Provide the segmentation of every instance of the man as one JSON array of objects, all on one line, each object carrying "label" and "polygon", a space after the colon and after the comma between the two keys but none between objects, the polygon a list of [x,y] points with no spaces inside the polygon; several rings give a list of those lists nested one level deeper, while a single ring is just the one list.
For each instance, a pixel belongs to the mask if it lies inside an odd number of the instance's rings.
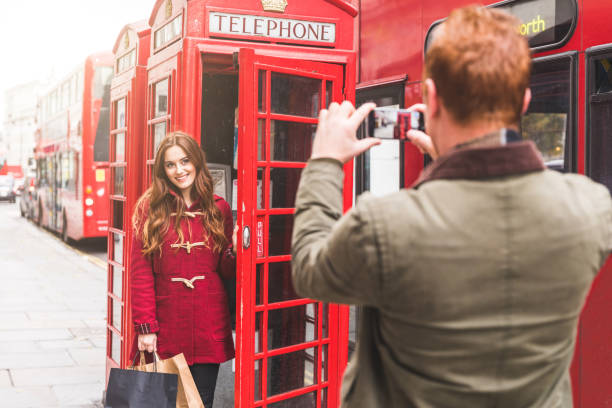
[{"label": "man", "polygon": [[518,21],[498,10],[474,7],[455,10],[438,30],[427,53],[423,89],[425,105],[414,107],[425,112],[427,134],[411,130],[407,136],[435,159],[414,187],[380,198],[361,198],[356,207],[342,217],[342,164],[379,142],[373,139],[357,140],[354,133],[373,105],[367,104],[355,110],[350,103],[334,104],[320,114],[311,160],[303,173],[298,192],[293,239],[293,282],[300,295],[332,302],[364,305],[359,324],[357,350],[345,374],[342,392],[342,407],[512,407],[572,407],[569,373],[579,314],[592,281],[610,251],[612,238],[612,205],[608,189],[580,175],[564,175],[546,169],[532,141],[516,141],[519,119],[529,103],[530,52],[526,40],[517,33]]}]

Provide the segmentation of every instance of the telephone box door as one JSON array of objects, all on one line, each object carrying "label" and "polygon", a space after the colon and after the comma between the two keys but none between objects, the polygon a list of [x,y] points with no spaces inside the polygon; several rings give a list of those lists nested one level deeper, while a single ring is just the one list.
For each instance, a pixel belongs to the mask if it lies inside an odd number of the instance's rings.
[{"label": "telephone box door", "polygon": [[346,360],[347,308],[303,298],[295,293],[291,280],[291,238],[296,193],[300,176],[310,155],[320,109],[342,99],[344,65],[330,63],[285,59],[259,55],[250,49],[240,49],[239,60],[238,223],[241,228],[238,253],[238,295],[236,381],[236,407],[337,407],[340,376]]}]

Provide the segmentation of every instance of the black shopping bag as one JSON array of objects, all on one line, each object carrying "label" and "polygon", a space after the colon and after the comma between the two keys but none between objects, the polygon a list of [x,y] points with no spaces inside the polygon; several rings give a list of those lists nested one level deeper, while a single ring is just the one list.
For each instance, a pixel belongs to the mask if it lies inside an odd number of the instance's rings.
[{"label": "black shopping bag", "polygon": [[178,376],[174,374],[151,372],[137,371],[133,369],[125,369],[111,368],[106,395],[105,404],[105,408],[175,408],[176,404],[178,385]]}]

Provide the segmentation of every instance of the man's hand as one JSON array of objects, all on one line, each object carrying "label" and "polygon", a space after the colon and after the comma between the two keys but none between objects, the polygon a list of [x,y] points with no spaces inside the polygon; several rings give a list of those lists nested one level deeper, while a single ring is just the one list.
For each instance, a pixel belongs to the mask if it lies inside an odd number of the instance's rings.
[{"label": "man's hand", "polygon": [[146,351],[152,353],[158,349],[156,345],[157,341],[157,336],[154,332],[150,334],[142,334],[138,335],[138,351]]},{"label": "man's hand", "polygon": [[[436,159],[438,155],[436,150],[433,144],[431,137],[422,131],[412,129],[406,132],[406,136],[422,153],[426,153],[430,155],[432,159]],[[411,110],[418,111],[425,114],[426,108],[425,104],[415,104],[408,109]]]},{"label": "man's hand", "polygon": [[344,101],[341,105],[335,102],[331,103],[328,109],[321,110],[319,116],[319,121],[313,145],[311,158],[332,158],[344,163],[372,147],[381,143],[380,139],[374,138],[356,139],[356,132],[362,122],[367,116],[370,111],[375,108],[375,104],[369,103],[362,105],[357,109],[348,101]]}]

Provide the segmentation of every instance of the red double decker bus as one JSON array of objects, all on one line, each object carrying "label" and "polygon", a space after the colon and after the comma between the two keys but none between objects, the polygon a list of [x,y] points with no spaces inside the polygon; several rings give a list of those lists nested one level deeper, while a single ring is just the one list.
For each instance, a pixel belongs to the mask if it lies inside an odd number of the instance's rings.
[{"label": "red double decker bus", "polygon": [[[485,5],[502,9],[518,17],[522,24],[517,28],[528,40],[533,53],[533,66],[530,86],[533,98],[521,124],[523,138],[533,140],[539,148],[548,167],[559,171],[585,174],[612,189],[612,38],[612,31],[605,29],[612,10],[612,2],[605,0],[484,0]],[[384,0],[361,0],[360,5],[359,71],[356,95],[357,103],[374,100],[378,106],[408,107],[422,100],[421,82],[423,73],[424,55],[431,34],[454,8],[474,4],[473,0],[413,0],[400,2]],[[611,371],[612,351],[609,340],[612,336],[612,319],[608,311],[612,305],[612,262],[608,261],[595,280],[581,315],[572,370],[574,406],[587,408],[610,406],[612,402]],[[383,146],[357,161],[357,192],[373,189],[376,194],[411,186],[427,161],[409,142],[385,141]]]},{"label": "red double decker bus", "polygon": [[64,240],[79,240],[84,238],[105,236],[108,226],[108,194],[107,190],[110,82],[113,74],[113,58],[111,53],[91,54],[72,72],[54,85],[39,100],[37,113],[39,128],[36,135],[35,156],[37,163],[37,202],[35,206],[35,219],[39,225],[60,233]]}]

